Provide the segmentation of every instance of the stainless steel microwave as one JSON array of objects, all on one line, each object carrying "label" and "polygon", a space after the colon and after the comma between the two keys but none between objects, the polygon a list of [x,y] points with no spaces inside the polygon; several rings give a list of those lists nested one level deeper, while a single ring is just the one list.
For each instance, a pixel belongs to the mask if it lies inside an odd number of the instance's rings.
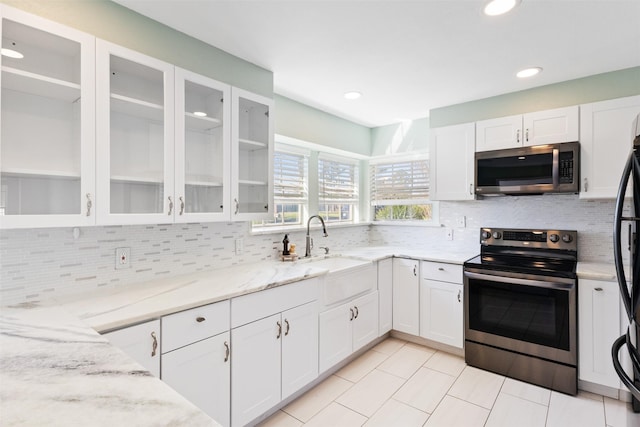
[{"label": "stainless steel microwave", "polygon": [[579,155],[580,151],[579,142],[568,142],[566,143],[552,144],[509,149],[480,152],[475,153],[475,190],[477,195],[503,195],[558,193],[579,193]]}]

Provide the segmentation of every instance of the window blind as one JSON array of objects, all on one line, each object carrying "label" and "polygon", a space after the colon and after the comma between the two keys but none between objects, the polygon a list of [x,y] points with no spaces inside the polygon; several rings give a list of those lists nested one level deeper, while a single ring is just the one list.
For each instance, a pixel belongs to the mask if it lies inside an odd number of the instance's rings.
[{"label": "window blind", "polygon": [[397,204],[401,202],[409,204],[419,201],[427,201],[429,194],[429,159],[422,159],[420,160],[401,161],[386,163],[379,163],[370,165],[371,191],[371,205]]},{"label": "window blind", "polygon": [[288,152],[276,151],[274,154],[274,200],[283,203],[304,203],[307,199],[307,187],[306,182],[307,156]]},{"label": "window blind", "polygon": [[323,203],[356,203],[358,200],[358,167],[356,163],[347,161],[342,161],[331,158],[324,158],[320,157],[318,161],[318,184],[319,200]]}]

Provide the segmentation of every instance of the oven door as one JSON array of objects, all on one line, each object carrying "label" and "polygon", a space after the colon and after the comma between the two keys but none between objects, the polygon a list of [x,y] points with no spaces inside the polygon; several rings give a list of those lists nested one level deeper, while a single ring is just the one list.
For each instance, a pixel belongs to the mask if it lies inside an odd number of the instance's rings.
[{"label": "oven door", "polygon": [[469,268],[465,268],[464,274],[465,306],[465,339],[478,343],[575,366],[577,362],[577,301],[576,280],[556,277],[524,275],[516,273]]}]

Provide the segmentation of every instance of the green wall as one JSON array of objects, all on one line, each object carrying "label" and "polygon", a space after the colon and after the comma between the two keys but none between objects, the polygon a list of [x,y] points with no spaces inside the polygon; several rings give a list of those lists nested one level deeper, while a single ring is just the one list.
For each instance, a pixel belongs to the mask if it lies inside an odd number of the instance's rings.
[{"label": "green wall", "polygon": [[175,30],[108,0],[0,0],[6,4],[93,35],[97,37],[140,52],[212,78],[271,98],[273,94],[273,73],[225,52],[215,47]]},{"label": "green wall", "polygon": [[640,67],[626,69],[610,72],[525,90],[440,108],[432,109],[430,113],[430,127],[437,127],[469,122],[486,119],[587,103],[640,94]]},{"label": "green wall", "polygon": [[371,129],[314,108],[282,96],[275,95],[275,123],[276,133],[301,140],[368,156],[371,152]]},{"label": "green wall", "polygon": [[429,139],[429,118],[423,118],[375,128],[371,129],[371,156],[379,156],[390,155],[418,151],[427,151]]}]

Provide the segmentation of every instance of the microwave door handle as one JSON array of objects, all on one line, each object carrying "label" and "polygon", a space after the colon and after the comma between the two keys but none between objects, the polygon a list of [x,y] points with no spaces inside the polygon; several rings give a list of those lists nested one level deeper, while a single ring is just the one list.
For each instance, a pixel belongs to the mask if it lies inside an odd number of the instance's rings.
[{"label": "microwave door handle", "polygon": [[553,189],[557,189],[559,185],[559,151],[561,151],[557,148],[554,148],[552,154],[552,160],[553,164],[552,165],[552,175]]}]

